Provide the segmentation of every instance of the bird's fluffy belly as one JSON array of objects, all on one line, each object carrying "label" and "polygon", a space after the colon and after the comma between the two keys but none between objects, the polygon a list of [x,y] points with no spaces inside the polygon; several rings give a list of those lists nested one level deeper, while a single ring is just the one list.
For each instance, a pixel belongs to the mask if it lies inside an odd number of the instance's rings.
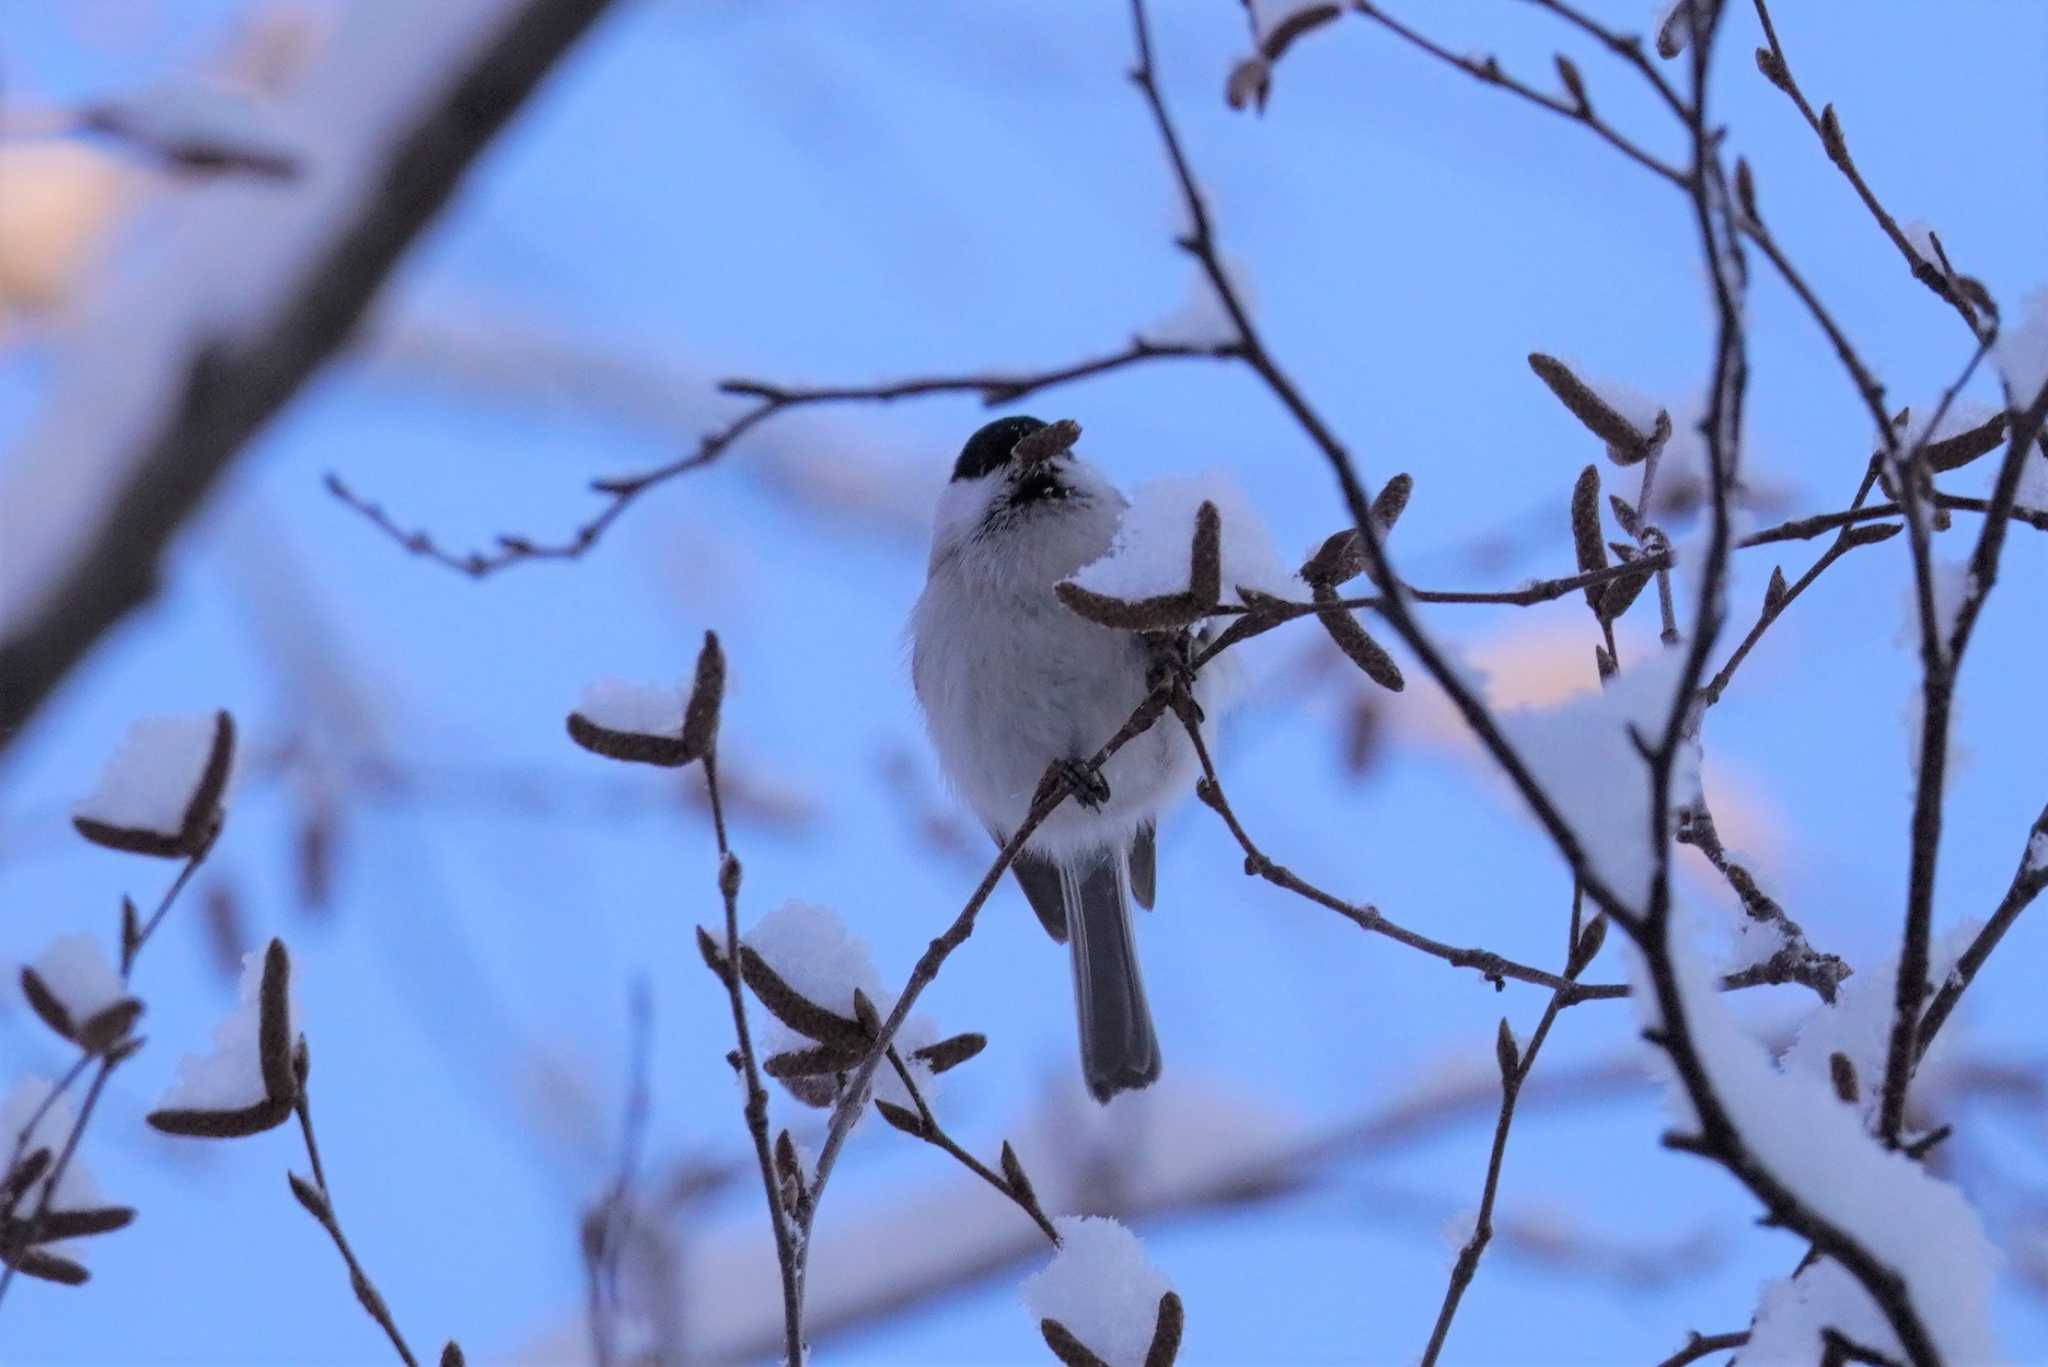
[{"label": "bird's fluffy belly", "polygon": [[[942,760],[954,783],[984,821],[997,830],[1012,829],[1022,820],[1049,762],[1089,757],[1123,725],[1147,693],[1145,653],[1130,635],[1100,627],[1076,617],[1047,593],[1044,601],[983,616],[1009,629],[959,642],[942,658],[925,660],[920,682]],[[1106,844],[1128,835],[1189,766],[1188,744],[1169,717],[1119,751],[1103,768],[1112,796],[1099,812],[1068,802],[1043,824],[1032,844],[1050,853]]]}]

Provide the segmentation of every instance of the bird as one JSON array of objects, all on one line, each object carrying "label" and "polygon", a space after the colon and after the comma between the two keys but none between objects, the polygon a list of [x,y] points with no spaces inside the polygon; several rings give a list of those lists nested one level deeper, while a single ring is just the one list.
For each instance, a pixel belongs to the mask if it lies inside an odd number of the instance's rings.
[{"label": "bird", "polygon": [[[1047,933],[1070,946],[1083,1079],[1098,1103],[1152,1084],[1161,1073],[1161,1054],[1139,971],[1130,907],[1153,905],[1156,886],[1156,828],[1161,807],[1191,786],[1197,762],[1188,734],[1170,715],[1124,745],[1095,772],[1085,762],[1124,725],[1161,679],[1160,641],[1085,620],[1058,599],[1056,585],[1113,550],[1128,503],[1108,475],[1070,450],[1018,453],[1019,442],[1048,426],[1036,417],[1010,416],[987,423],[965,442],[935,511],[926,585],[912,612],[912,679],[939,762],[950,784],[1001,846],[1022,824],[1050,767],[1057,767],[1072,793],[1033,831],[1011,864],[1016,880]],[[1209,676],[1205,670],[1187,683],[1198,714]]]}]

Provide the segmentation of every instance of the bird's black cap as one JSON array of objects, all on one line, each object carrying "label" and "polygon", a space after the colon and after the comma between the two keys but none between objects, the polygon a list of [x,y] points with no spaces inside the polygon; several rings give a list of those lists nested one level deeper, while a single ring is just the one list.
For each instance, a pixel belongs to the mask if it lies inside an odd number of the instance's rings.
[{"label": "bird's black cap", "polygon": [[1000,468],[1009,460],[1014,447],[1024,437],[1047,426],[1045,422],[1029,416],[1013,416],[999,419],[985,425],[972,435],[963,448],[951,477],[953,481],[978,478]]}]

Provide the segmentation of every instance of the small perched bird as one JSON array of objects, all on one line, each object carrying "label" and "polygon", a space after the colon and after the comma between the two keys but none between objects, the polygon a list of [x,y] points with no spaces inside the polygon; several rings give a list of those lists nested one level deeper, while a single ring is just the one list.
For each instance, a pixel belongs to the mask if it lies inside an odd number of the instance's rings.
[{"label": "small perched bird", "polygon": [[[1063,766],[1072,794],[1034,832],[1012,866],[1018,882],[1048,933],[1071,946],[1083,1074],[1097,1101],[1156,1081],[1162,1063],[1136,960],[1129,903],[1152,907],[1156,882],[1155,827],[1161,803],[1188,788],[1196,765],[1191,743],[1171,714],[1123,747],[1095,775],[1084,764],[1124,724],[1152,689],[1160,657],[1139,635],[1094,624],[1066,608],[1054,586],[1111,551],[1127,502],[1105,475],[1070,451],[1018,454],[1018,442],[1048,425],[1021,415],[988,423],[966,442],[936,510],[928,579],[912,620],[914,685],[946,776],[1000,845],[1022,824],[1049,765]],[[1193,683],[1198,706],[1207,674]]]}]

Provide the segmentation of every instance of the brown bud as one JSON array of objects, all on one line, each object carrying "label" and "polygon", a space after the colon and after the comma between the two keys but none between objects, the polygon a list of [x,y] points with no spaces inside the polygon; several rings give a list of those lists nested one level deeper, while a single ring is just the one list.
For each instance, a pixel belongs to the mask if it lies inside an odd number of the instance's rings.
[{"label": "brown bud", "polygon": [[129,1207],[109,1206],[48,1211],[43,1216],[36,1233],[36,1242],[43,1243],[98,1235],[121,1229],[132,1223],[136,1212]]},{"label": "brown bud", "polygon": [[1228,107],[1234,110],[1241,110],[1250,105],[1263,114],[1270,93],[1271,69],[1269,62],[1261,56],[1253,56],[1241,60],[1232,69],[1227,78],[1225,96]]},{"label": "brown bud", "polygon": [[1027,433],[1013,445],[1011,456],[1021,465],[1026,466],[1054,458],[1072,448],[1078,440],[1082,432],[1081,424],[1070,418],[1061,418]]},{"label": "brown bud", "polygon": [[1061,581],[1054,586],[1056,595],[1069,610],[1092,622],[1117,629],[1137,631],[1172,631],[1198,623],[1215,604],[1214,598],[1205,602],[1188,593],[1162,595],[1140,600],[1124,600],[1094,592],[1070,581]]},{"label": "brown bud", "polygon": [[1629,536],[1640,540],[1644,533],[1644,525],[1634,505],[1617,495],[1610,495],[1608,502],[1617,522]]},{"label": "brown bud", "polygon": [[1220,515],[1213,502],[1205,500],[1198,508],[1190,553],[1190,572],[1188,596],[1206,608],[1215,606],[1221,599]]},{"label": "brown bud", "polygon": [[298,1086],[293,1063],[293,1040],[291,1036],[288,1003],[291,968],[289,956],[281,940],[273,938],[266,952],[259,993],[259,1057],[267,1098],[272,1102],[283,1102],[288,1106],[297,1098]]},{"label": "brown bud", "polygon": [[1499,1023],[1496,1039],[1496,1059],[1504,1084],[1512,1083],[1520,1065],[1520,1057],[1516,1039],[1504,1016]]},{"label": "brown bud", "polygon": [[926,1137],[926,1128],[922,1117],[914,1110],[878,1098],[873,1102],[877,1110],[890,1125],[921,1140]]},{"label": "brown bud", "polygon": [[776,1053],[763,1060],[762,1069],[767,1075],[782,1081],[796,1078],[834,1075],[851,1071],[863,1060],[864,1052],[820,1044],[815,1047]]},{"label": "brown bud", "polygon": [[1583,79],[1575,65],[1566,57],[1558,53],[1554,60],[1560,79],[1571,95],[1578,109],[1583,112],[1590,111],[1591,104]]},{"label": "brown bud", "polygon": [[1930,469],[1937,472],[1944,472],[1963,467],[2003,444],[2009,417],[2002,410],[1983,423],[1964,432],[1936,441],[1929,442],[1924,448],[1923,457]]},{"label": "brown bud", "polygon": [[855,1019],[869,1040],[878,1038],[881,1032],[881,1019],[874,1005],[863,990],[856,986],[852,995]]},{"label": "brown bud", "polygon": [[1655,38],[1656,51],[1660,57],[1670,61],[1685,51],[1693,35],[1694,14],[1690,0],[1679,0],[1672,7],[1660,26]]},{"label": "brown bud", "polygon": [[1315,601],[1324,605],[1318,612],[1318,619],[1334,642],[1372,681],[1393,692],[1403,691],[1405,682],[1399,667],[1385,649],[1364,630],[1350,610],[1327,605],[1337,601],[1337,594],[1325,586],[1317,585],[1314,590]]},{"label": "brown bud", "polygon": [[1836,1051],[1831,1054],[1829,1060],[1831,1081],[1837,1097],[1844,1103],[1856,1104],[1859,1098],[1859,1089],[1856,1071],[1852,1061],[1844,1052]]},{"label": "brown bud", "polygon": [[1603,683],[1613,677],[1618,671],[1618,665],[1614,658],[1603,645],[1595,644],[1596,667],[1599,678]]},{"label": "brown bud", "polygon": [[859,1024],[804,998],[785,982],[752,947],[742,943],[739,948],[741,974],[747,985],[769,1011],[790,1028],[811,1039],[850,1050],[865,1051],[869,1038]]},{"label": "brown bud", "polygon": [[1044,1318],[1040,1322],[1041,1333],[1048,1347],[1065,1367],[1108,1367],[1107,1363],[1084,1344],[1056,1319]]},{"label": "brown bud", "polygon": [[1821,134],[1825,151],[1831,160],[1840,166],[1848,161],[1846,143],[1835,108],[1831,103],[1824,106],[1821,119]]},{"label": "brown bud", "polygon": [[1774,85],[1782,89],[1788,88],[1788,76],[1783,63],[1776,53],[1765,47],[1760,47],[1755,50],[1755,60],[1757,68],[1762,75]]},{"label": "brown bud", "polygon": [[1002,1147],[1000,1158],[1001,1168],[1012,1192],[1024,1201],[1035,1203],[1034,1189],[1017,1157],[1011,1144],[1006,1140]]},{"label": "brown bud", "polygon": [[[1531,353],[1528,358],[1531,368],[1553,393],[1580,422],[1607,444],[1610,458],[1618,464],[1629,465],[1641,461],[1660,442],[1656,432],[1642,433],[1559,360],[1543,353]],[[1668,438],[1668,414],[1659,422]]]},{"label": "brown bud", "polygon": [[292,1193],[308,1214],[324,1225],[332,1220],[331,1204],[325,1194],[312,1182],[288,1170],[287,1177]]},{"label": "brown bud", "polygon": [[266,1131],[286,1122],[294,1112],[290,1100],[267,1100],[236,1110],[167,1109],[150,1112],[146,1117],[147,1123],[164,1133],[186,1137],[224,1139],[245,1137]]},{"label": "brown bud", "polygon": [[[1590,574],[1608,567],[1608,561],[1599,515],[1600,475],[1596,465],[1587,464],[1575,482],[1570,505],[1570,517],[1579,571]],[[1590,585],[1582,590],[1589,606],[1598,612],[1603,585]]]},{"label": "brown bud", "polygon": [[1903,522],[1877,522],[1853,526],[1845,530],[1842,538],[1845,545],[1852,547],[1859,547],[1885,541],[1903,530]]},{"label": "brown bud", "polygon": [[1768,614],[1774,615],[1781,610],[1789,595],[1789,586],[1781,566],[1775,566],[1767,586],[1764,603],[1764,611]]},{"label": "brown bud", "polygon": [[729,988],[731,984],[731,970],[716,942],[709,932],[699,925],[696,929],[697,944],[706,966]]},{"label": "brown bud", "polygon": [[680,767],[693,758],[679,737],[618,731],[598,725],[579,712],[571,712],[566,719],[566,729],[571,739],[581,747],[603,757],[624,762],[644,763],[661,767]]},{"label": "brown bud", "polygon": [[1738,157],[1736,165],[1735,186],[1738,203],[1746,217],[1755,222],[1761,221],[1757,206],[1753,173],[1746,158]]},{"label": "brown bud", "polygon": [[1607,919],[1604,914],[1596,914],[1583,928],[1576,943],[1570,952],[1566,976],[1575,978],[1588,967],[1600,951],[1606,937]]},{"label": "brown bud", "polygon": [[697,661],[691,695],[686,706],[680,743],[683,753],[689,758],[700,758],[713,752],[715,745],[726,681],[725,657],[715,632],[707,631]]},{"label": "brown bud", "polygon": [[975,1057],[986,1047],[987,1038],[979,1033],[970,1032],[957,1035],[914,1051],[912,1056],[926,1065],[933,1074],[941,1074]]},{"label": "brown bud", "polygon": [[1154,1333],[1144,1363],[1144,1367],[1174,1367],[1183,1335],[1185,1316],[1181,1298],[1171,1289],[1162,1294],[1158,1307]]},{"label": "brown bud", "polygon": [[1337,4],[1329,3],[1300,8],[1289,14],[1260,40],[1261,53],[1270,61],[1277,61],[1288,48],[1303,35],[1338,18],[1342,8]]},{"label": "brown bud", "polygon": [[1413,488],[1413,477],[1405,472],[1393,476],[1374,498],[1370,510],[1373,521],[1383,535],[1392,529],[1407,505]]}]

